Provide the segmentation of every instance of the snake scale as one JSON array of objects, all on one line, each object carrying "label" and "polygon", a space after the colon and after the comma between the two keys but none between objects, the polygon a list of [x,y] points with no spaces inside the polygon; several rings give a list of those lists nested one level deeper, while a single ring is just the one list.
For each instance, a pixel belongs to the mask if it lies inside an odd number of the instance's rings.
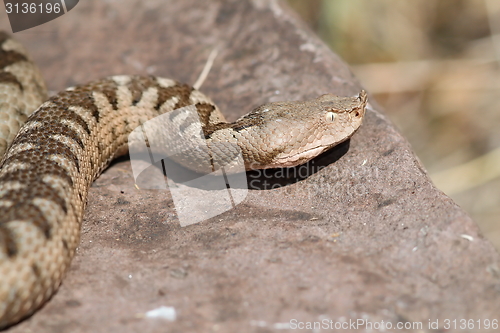
[{"label": "snake scale", "polygon": [[0,328],[11,325],[30,315],[52,296],[59,286],[77,248],[88,189],[91,184],[116,156],[127,154],[127,135],[143,123],[161,114],[193,104],[201,120],[204,137],[207,142],[230,142],[238,145],[243,155],[246,169],[256,168],[287,167],[301,164],[351,137],[361,124],[364,116],[367,96],[363,90],[357,97],[339,97],[327,94],[310,101],[269,103],[259,107],[232,123],[228,123],[210,99],[191,86],[168,79],[150,76],[114,76],[65,90],[46,100],[45,85],[38,70],[30,60],[24,48],[5,33],[0,32],[0,158],[0,229]]}]

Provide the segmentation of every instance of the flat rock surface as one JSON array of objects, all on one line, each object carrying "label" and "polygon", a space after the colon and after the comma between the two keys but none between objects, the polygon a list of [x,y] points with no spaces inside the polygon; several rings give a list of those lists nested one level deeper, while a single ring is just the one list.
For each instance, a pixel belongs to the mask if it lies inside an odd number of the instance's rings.
[{"label": "flat rock surface", "polygon": [[[435,188],[409,145],[379,110],[369,109],[362,127],[349,141],[300,169],[248,174],[250,188],[244,201],[233,209],[203,222],[181,228],[169,190],[140,190],[135,187],[130,161],[124,158],[113,164],[91,187],[79,251],[59,291],[38,313],[9,330],[16,332],[266,332],[293,330],[295,324],[326,320],[332,326],[363,319],[375,323],[423,323],[404,332],[445,332],[445,319],[456,320],[457,328],[447,332],[483,332],[483,320],[500,319],[500,256],[480,234],[476,225],[452,200]],[[155,74],[194,84],[213,48],[219,52],[202,88],[231,120],[268,101],[310,99],[326,92],[354,96],[362,88],[345,64],[309,31],[288,9],[278,2],[259,0],[198,1],[130,0],[111,1],[83,0],[69,13],[46,24],[15,35],[26,45],[40,66],[52,92],[111,74]],[[147,318],[144,313],[161,306],[175,307],[176,320]],[[461,319],[474,319],[474,326],[461,330],[458,324]],[[0,12],[0,29],[9,30],[6,13]],[[367,331],[363,325],[336,331]],[[428,327],[437,320],[440,327]]]}]

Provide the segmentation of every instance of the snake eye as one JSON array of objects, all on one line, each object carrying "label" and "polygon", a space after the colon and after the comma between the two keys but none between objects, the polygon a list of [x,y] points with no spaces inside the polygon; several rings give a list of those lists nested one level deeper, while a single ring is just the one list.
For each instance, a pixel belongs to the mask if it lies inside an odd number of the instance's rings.
[{"label": "snake eye", "polygon": [[330,111],[331,112],[327,112],[325,116],[326,121],[330,122],[334,122],[336,117],[336,114],[335,113]]}]

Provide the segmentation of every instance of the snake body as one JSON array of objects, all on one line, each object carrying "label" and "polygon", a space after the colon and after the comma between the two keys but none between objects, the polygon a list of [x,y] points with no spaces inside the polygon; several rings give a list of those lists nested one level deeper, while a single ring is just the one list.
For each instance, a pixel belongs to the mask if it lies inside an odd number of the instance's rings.
[{"label": "snake body", "polygon": [[82,220],[89,186],[114,158],[127,152],[127,138],[130,132],[147,121],[160,115],[185,106],[194,105],[201,121],[205,140],[209,144],[230,142],[241,149],[246,169],[294,166],[305,162],[350,137],[360,126],[364,116],[367,97],[363,91],[358,97],[339,97],[328,94],[307,102],[280,102],[263,105],[232,123],[228,123],[210,99],[190,86],[166,78],[134,76],[114,76],[65,90],[45,101],[45,86],[37,69],[31,62],[23,47],[4,33],[0,33],[0,153],[3,157],[0,162],[0,328],[13,324],[31,314],[53,295],[60,284],[78,245]]}]

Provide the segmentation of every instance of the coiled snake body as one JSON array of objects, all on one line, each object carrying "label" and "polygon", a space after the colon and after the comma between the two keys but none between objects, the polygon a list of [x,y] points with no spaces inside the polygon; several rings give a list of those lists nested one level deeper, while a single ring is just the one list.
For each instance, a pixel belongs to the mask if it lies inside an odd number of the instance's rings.
[{"label": "coiled snake body", "polygon": [[206,142],[229,142],[239,145],[247,168],[287,167],[301,164],[350,137],[359,127],[364,116],[367,97],[363,91],[358,97],[341,97],[325,95],[311,101],[270,103],[257,108],[233,123],[228,123],[210,99],[192,87],[165,78],[132,76],[115,76],[65,90],[45,101],[45,86],[37,69],[30,61],[23,47],[0,31],[0,158],[0,222],[0,328],[13,324],[32,313],[44,303],[58,288],[78,245],[81,224],[89,187],[112,159],[127,152],[127,138],[130,132],[148,120],[183,106],[194,105],[201,120]]}]

